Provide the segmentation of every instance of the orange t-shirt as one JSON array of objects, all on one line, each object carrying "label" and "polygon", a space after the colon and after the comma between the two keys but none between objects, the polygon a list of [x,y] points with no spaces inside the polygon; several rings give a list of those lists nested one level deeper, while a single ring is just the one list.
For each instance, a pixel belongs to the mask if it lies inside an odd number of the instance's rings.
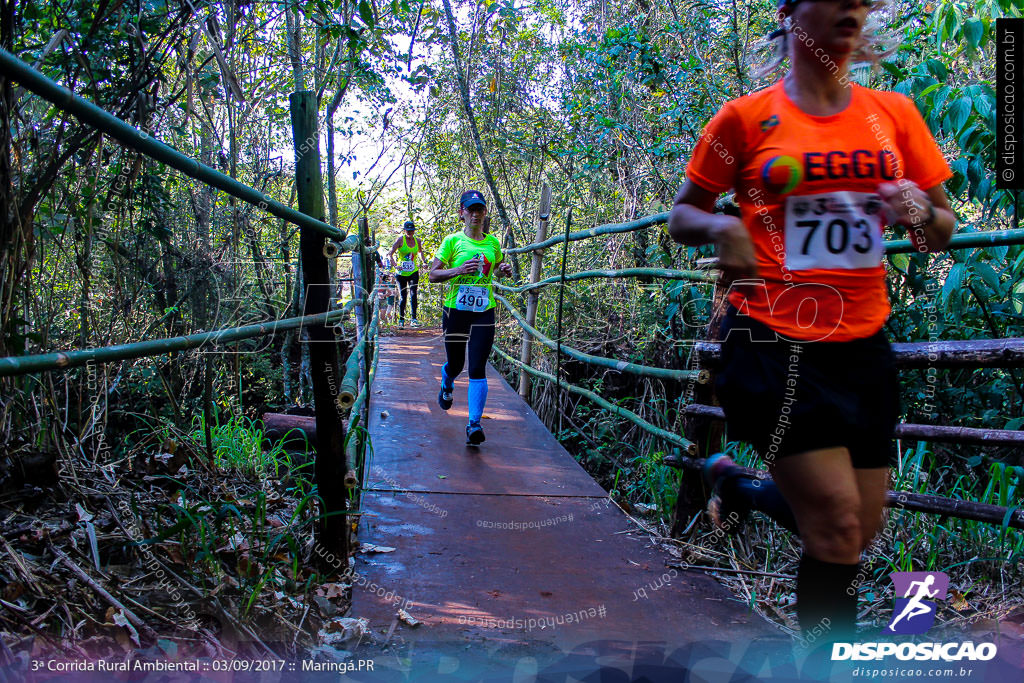
[{"label": "orange t-shirt", "polygon": [[790,339],[844,341],[871,336],[880,329],[890,312],[882,263],[882,234],[886,221],[877,188],[880,183],[910,180],[926,191],[953,176],[916,106],[902,94],[877,91],[853,85],[850,104],[840,113],[826,117],[806,114],[790,100],[779,83],[725,104],[705,127],[687,168],[687,178],[711,192],[724,192],[734,187],[743,222],[752,236],[761,284],[730,292],[729,303]]}]

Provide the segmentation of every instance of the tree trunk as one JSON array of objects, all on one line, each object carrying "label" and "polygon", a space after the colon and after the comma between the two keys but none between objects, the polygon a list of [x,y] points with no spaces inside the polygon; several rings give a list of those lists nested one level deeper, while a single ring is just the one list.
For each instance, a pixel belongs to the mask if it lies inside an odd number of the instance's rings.
[{"label": "tree trunk", "polygon": [[[310,339],[309,352],[311,362],[317,437],[317,451],[315,471],[318,493],[323,503],[319,540],[324,547],[344,558],[348,556],[347,517],[343,514],[347,506],[347,492],[340,483],[347,469],[344,448],[344,428],[336,404],[336,389],[340,382],[338,354],[332,328],[323,323],[305,326]],[[317,106],[315,92],[304,91],[290,94],[290,101],[296,164],[296,184],[300,211],[319,220],[325,219],[319,146],[307,142],[317,139]],[[306,314],[324,313],[329,309],[330,297],[327,260],[324,254],[325,235],[303,227],[300,231],[300,246],[306,293]]]},{"label": "tree trunk", "polygon": [[[449,31],[450,41],[460,93],[485,181],[490,189],[494,200],[495,206],[504,228],[506,246],[514,246],[514,238],[511,233],[512,228],[501,196],[495,182],[484,150],[471,103],[468,86],[463,72],[458,44],[458,38],[457,31],[449,0],[443,0]],[[513,260],[514,277],[517,281],[520,276],[517,262]]]},{"label": "tree trunk", "polygon": [[292,68],[294,83],[294,91],[304,90],[304,74],[301,59],[301,16],[296,6],[287,4],[285,8],[286,28],[286,38],[288,53]]}]

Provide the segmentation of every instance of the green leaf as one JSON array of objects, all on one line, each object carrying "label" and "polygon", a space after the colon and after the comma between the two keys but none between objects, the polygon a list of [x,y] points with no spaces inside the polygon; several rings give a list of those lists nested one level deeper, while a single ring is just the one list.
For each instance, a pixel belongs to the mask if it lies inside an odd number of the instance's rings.
[{"label": "green leaf", "polygon": [[367,0],[360,0],[358,7],[359,14],[361,19],[368,27],[373,28],[375,24],[372,8]]},{"label": "green leaf", "polygon": [[884,70],[892,76],[895,81],[902,81],[905,77],[904,71],[898,66],[889,62],[882,62],[881,65]]},{"label": "green leaf", "polygon": [[958,293],[962,288],[963,284],[964,272],[965,267],[963,263],[955,263],[951,268],[942,289],[942,297],[944,305],[947,309],[952,305],[952,298],[954,293]]},{"label": "green leaf", "polygon": [[963,128],[967,121],[972,110],[972,100],[968,97],[959,97],[951,106],[948,113],[952,133],[957,133]]},{"label": "green leaf", "polygon": [[925,67],[929,73],[931,73],[938,81],[945,81],[948,76],[948,71],[946,66],[940,60],[932,58],[925,62]]},{"label": "green leaf", "polygon": [[953,38],[957,28],[957,17],[953,11],[947,11],[939,37],[940,42]]},{"label": "green leaf", "polygon": [[981,262],[974,263],[974,269],[981,277],[989,288],[997,295],[1001,293],[1002,289],[998,274],[987,263]]},{"label": "green leaf", "polygon": [[1014,311],[1018,314],[1024,314],[1024,281],[1021,281],[1013,287],[1011,295],[1011,305]]},{"label": "green leaf", "polygon": [[951,91],[950,87],[946,85],[941,85],[941,86],[937,93],[933,98],[932,106],[934,110],[939,111],[944,105]]},{"label": "green leaf", "polygon": [[905,274],[909,266],[909,256],[904,253],[898,253],[890,255],[890,260],[896,269]]},{"label": "green leaf", "polygon": [[963,33],[969,45],[973,48],[978,48],[985,33],[985,28],[984,24],[980,19],[972,18],[965,23],[963,27]]}]

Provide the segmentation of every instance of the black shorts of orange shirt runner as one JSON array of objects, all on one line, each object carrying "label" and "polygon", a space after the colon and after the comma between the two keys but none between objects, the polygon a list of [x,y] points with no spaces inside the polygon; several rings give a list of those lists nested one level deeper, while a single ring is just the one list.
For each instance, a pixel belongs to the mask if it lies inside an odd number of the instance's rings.
[{"label": "black shorts of orange shirt runner", "polygon": [[898,379],[891,347],[881,330],[870,337],[843,342],[815,341],[795,341],[780,337],[766,325],[729,307],[721,326],[722,366],[715,380],[715,390],[725,412],[729,439],[750,442],[770,467],[776,458],[832,447],[848,447],[853,468],[877,468],[890,466],[893,458],[893,436],[899,415]]}]

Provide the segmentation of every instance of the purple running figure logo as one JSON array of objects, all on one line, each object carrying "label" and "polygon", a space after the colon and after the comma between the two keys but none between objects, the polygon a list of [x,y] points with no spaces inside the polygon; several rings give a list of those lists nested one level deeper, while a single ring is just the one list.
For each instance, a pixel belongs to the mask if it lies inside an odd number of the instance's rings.
[{"label": "purple running figure logo", "polygon": [[883,633],[916,634],[924,633],[934,624],[937,600],[946,599],[949,578],[944,572],[894,572],[889,575],[895,585],[895,595],[893,617]]}]

